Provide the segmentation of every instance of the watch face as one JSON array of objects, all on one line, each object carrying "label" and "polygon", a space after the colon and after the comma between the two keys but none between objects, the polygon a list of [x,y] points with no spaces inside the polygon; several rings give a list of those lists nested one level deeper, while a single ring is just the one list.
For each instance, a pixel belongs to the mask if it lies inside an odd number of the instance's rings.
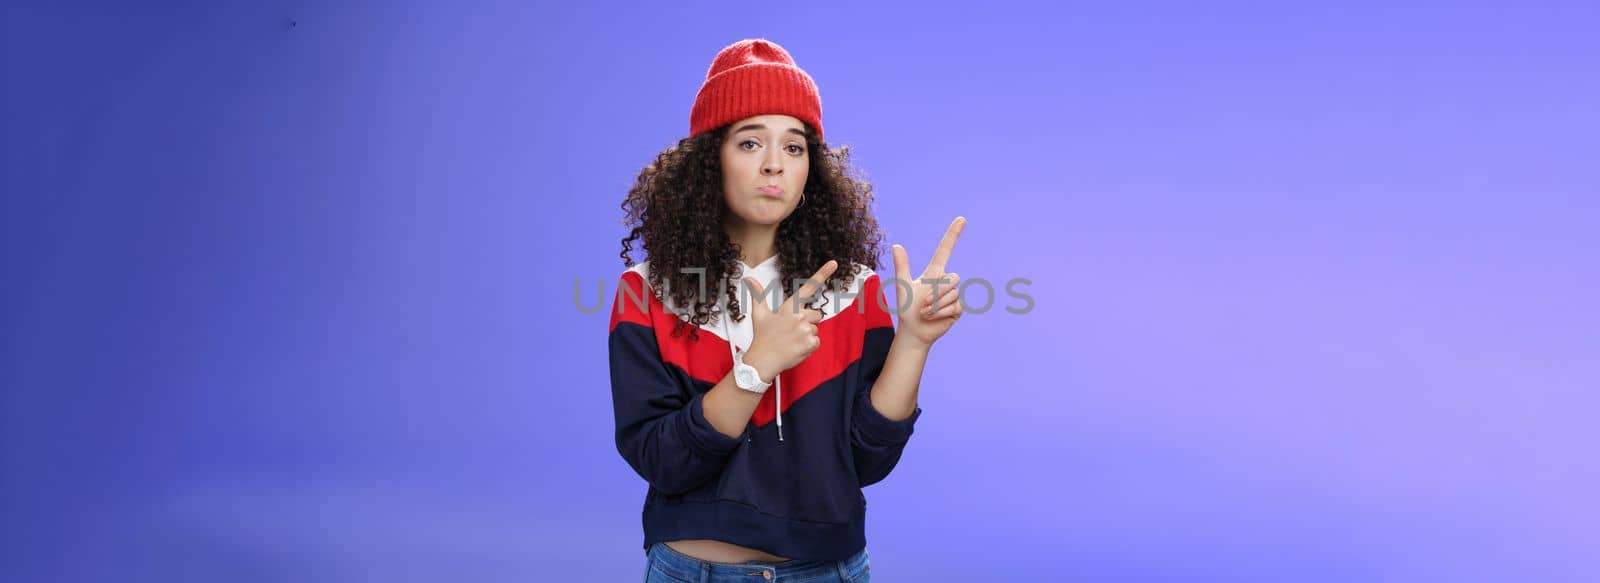
[{"label": "watch face", "polygon": [[737,383],[744,387],[754,387],[759,384],[759,379],[752,369],[748,367],[741,366],[735,369],[735,375]]}]

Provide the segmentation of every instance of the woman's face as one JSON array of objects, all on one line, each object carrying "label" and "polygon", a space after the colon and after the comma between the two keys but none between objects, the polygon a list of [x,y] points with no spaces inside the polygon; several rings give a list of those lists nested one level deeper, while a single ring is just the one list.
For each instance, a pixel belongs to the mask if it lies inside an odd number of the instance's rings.
[{"label": "woman's face", "polygon": [[729,220],[755,225],[775,226],[788,216],[800,202],[809,171],[809,155],[802,121],[788,115],[762,115],[739,120],[730,126],[720,152],[724,197],[730,211]]}]

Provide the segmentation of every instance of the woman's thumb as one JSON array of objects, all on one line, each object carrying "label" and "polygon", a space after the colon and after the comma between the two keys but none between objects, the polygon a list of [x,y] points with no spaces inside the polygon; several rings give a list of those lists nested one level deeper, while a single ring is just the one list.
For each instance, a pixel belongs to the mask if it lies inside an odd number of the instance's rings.
[{"label": "woman's thumb", "polygon": [[762,300],[765,295],[764,289],[756,278],[748,276],[743,278],[747,288],[752,293],[747,297],[751,298],[750,308],[753,311],[760,308],[756,306],[766,307]]}]

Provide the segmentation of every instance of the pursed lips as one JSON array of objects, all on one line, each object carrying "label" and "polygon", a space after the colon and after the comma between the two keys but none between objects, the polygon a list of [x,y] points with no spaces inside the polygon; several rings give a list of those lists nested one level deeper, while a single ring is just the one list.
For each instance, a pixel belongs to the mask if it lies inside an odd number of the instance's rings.
[{"label": "pursed lips", "polygon": [[762,194],[776,198],[781,198],[785,191],[779,187],[771,185],[765,186],[758,189]]}]

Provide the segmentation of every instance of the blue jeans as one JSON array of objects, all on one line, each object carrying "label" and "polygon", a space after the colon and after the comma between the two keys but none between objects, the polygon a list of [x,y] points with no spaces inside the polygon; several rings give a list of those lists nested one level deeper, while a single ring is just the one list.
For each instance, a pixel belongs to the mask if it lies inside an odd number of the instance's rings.
[{"label": "blue jeans", "polygon": [[851,583],[870,583],[870,569],[866,548],[842,561],[809,561],[793,560],[777,563],[754,561],[743,563],[723,563],[709,562],[682,554],[659,542],[648,549],[648,565],[645,583],[746,583],[791,582],[826,583],[830,582]]}]

